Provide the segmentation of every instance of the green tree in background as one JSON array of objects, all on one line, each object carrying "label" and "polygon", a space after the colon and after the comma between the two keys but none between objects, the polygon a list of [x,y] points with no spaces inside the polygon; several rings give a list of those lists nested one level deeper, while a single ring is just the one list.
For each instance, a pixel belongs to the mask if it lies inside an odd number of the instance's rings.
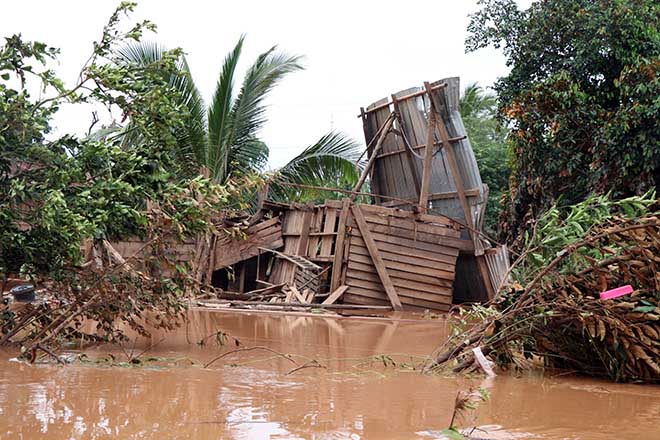
[{"label": "green tree in background", "polygon": [[496,236],[498,219],[502,209],[500,200],[507,187],[510,170],[507,163],[506,144],[506,135],[496,117],[497,113],[497,99],[495,95],[487,93],[484,89],[476,84],[470,84],[465,89],[460,101],[461,116],[475,154],[483,182],[487,184],[489,188],[488,202],[484,224],[486,233],[492,236]]},{"label": "green tree in background", "polygon": [[472,16],[466,45],[468,52],[492,45],[503,50],[512,71],[495,84],[499,100],[499,117],[510,130],[509,145],[512,162],[512,179],[502,226],[511,240],[527,227],[529,220],[537,217],[553,203],[568,204],[578,202],[593,192],[602,193],[611,191],[615,197],[644,193],[651,188],[660,186],[660,52],[660,3],[656,0],[539,0],[526,10],[520,10],[514,0],[480,0],[481,10]]},{"label": "green tree in background", "polygon": [[[256,61],[247,69],[239,91],[235,87],[237,66],[243,49],[244,37],[241,37],[235,47],[225,58],[212,100],[207,107],[193,81],[185,57],[181,61],[178,73],[171,78],[171,85],[179,91],[181,103],[188,108],[190,118],[186,129],[179,132],[178,137],[181,157],[190,159],[208,170],[211,177],[218,182],[224,182],[229,176],[238,176],[263,171],[269,156],[268,146],[258,138],[260,130],[267,121],[264,101],[271,90],[288,74],[302,69],[300,58],[280,52],[274,47],[258,56]],[[286,183],[337,187],[356,182],[358,177],[355,161],[360,152],[356,143],[339,133],[332,132],[322,137],[313,145],[307,148],[277,172],[271,185],[271,195],[277,198],[307,199],[317,197],[315,192],[287,187]],[[120,47],[116,52],[121,62],[131,65],[149,66],[157,62],[165,51],[159,44],[147,42],[139,42]],[[129,138],[129,143],[136,140]]]}]

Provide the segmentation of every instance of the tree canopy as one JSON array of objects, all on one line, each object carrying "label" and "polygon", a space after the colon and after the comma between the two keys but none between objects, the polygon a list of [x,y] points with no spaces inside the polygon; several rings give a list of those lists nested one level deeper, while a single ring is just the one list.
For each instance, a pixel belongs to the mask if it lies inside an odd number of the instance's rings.
[{"label": "tree canopy", "polygon": [[506,134],[497,118],[497,99],[495,95],[487,92],[481,87],[476,84],[470,84],[464,90],[460,102],[460,112],[475,155],[483,182],[489,186],[489,192],[484,225],[488,235],[496,236],[498,219],[501,212],[501,198],[508,185],[509,170],[507,157]]},{"label": "tree canopy", "polygon": [[528,10],[520,10],[514,0],[480,0],[481,10],[471,17],[466,49],[470,51],[491,45],[503,48],[511,73],[497,81],[495,87],[500,101],[499,118],[511,129],[508,140],[512,159],[511,185],[503,224],[512,238],[525,224],[527,219],[537,216],[554,202],[568,204],[584,199],[591,192],[612,192],[615,197],[641,193],[660,185],[660,126],[657,119],[660,109],[660,5],[656,0],[541,0],[533,3]]}]

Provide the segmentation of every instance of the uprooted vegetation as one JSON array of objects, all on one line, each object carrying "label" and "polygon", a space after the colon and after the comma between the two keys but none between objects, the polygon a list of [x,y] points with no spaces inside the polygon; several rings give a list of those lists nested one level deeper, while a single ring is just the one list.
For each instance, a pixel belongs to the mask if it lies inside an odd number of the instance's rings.
[{"label": "uprooted vegetation", "polygon": [[[660,218],[654,192],[643,196],[613,202],[606,196],[592,197],[567,209],[553,208],[541,217],[525,240],[524,250],[512,267],[512,278],[489,307],[478,306],[458,316],[454,335],[437,353],[429,369],[451,368],[457,372],[478,369],[473,349],[479,348],[501,367],[526,368],[541,360],[544,366],[596,376],[604,376],[617,381],[636,381],[655,382],[660,380],[660,239]],[[601,299],[598,293],[629,284],[635,290],[632,294],[613,299]]]}]

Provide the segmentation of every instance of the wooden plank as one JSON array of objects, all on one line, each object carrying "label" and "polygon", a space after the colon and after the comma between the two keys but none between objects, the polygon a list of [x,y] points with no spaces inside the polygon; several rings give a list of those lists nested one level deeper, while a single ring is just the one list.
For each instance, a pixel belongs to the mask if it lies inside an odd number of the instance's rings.
[{"label": "wooden plank", "polygon": [[279,216],[278,218],[277,216],[270,219],[257,223],[252,226],[249,227],[246,232],[249,235],[253,234],[263,229],[265,229],[275,225],[278,225],[280,222]]},{"label": "wooden plank", "polygon": [[337,236],[335,246],[335,252],[330,286],[332,291],[335,291],[340,285],[344,256],[346,233],[346,226],[351,202],[349,198],[344,198],[342,202],[342,206],[337,227]]},{"label": "wooden plank", "polygon": [[457,222],[445,216],[432,215],[426,214],[421,214],[388,207],[373,205],[360,204],[361,209],[364,211],[365,215],[373,213],[400,218],[413,219],[424,222],[446,225],[451,227],[455,227],[459,226]]},{"label": "wooden plank", "polygon": [[[379,244],[380,253],[383,260],[388,261],[407,263],[417,267],[422,267],[442,270],[453,274],[455,271],[455,264],[451,262],[440,262],[419,257],[413,253],[416,250],[411,250],[412,252],[393,253],[384,250],[382,245]],[[369,256],[368,251],[362,240],[357,237],[352,237],[353,242],[352,253],[365,256]],[[453,258],[454,262],[457,259]]]},{"label": "wooden plank", "polygon": [[[325,216],[323,230],[324,234],[332,234],[336,231],[337,215],[337,209],[333,208],[325,208]],[[330,256],[332,253],[332,248],[334,239],[334,235],[324,235],[321,241],[320,256]],[[321,211],[319,209],[319,215],[321,215]]]},{"label": "wooden plank", "polygon": [[306,298],[300,293],[295,285],[291,285],[290,288],[293,293],[293,299],[295,299],[299,302],[304,304],[305,302],[306,304]]},{"label": "wooden plank", "polygon": [[345,293],[349,286],[343,285],[333,291],[333,292],[321,303],[325,305],[329,304],[333,304]]},{"label": "wooden plank", "polygon": [[[391,96],[396,119],[398,123],[399,138],[404,146],[408,146],[409,140],[406,135],[405,122],[400,109],[397,96],[394,94]],[[406,152],[406,162],[408,166],[410,175],[412,179],[415,189],[415,195],[419,197],[420,189],[420,177],[418,174],[414,156],[411,150],[406,147],[402,150]],[[391,151],[385,154],[391,155],[393,151]],[[382,155],[377,157],[382,159]],[[396,151],[402,151],[397,149]]]},{"label": "wooden plank", "polygon": [[[366,114],[380,110],[389,107],[392,103],[385,99],[378,102],[368,107]],[[407,94],[397,97],[398,101],[405,101],[422,95],[427,92],[420,90]],[[444,88],[448,86],[448,83],[436,83],[432,88],[432,90],[439,90]],[[361,115],[357,117],[361,117]]]},{"label": "wooden plank", "polygon": [[255,296],[260,295],[264,295],[277,292],[281,290],[285,285],[283,282],[282,284],[274,285],[264,288],[250,291],[245,293],[246,295]]},{"label": "wooden plank", "polygon": [[[361,306],[368,307],[379,307],[388,304],[387,301],[381,301],[374,299],[362,296],[356,295],[352,295],[347,292],[344,295],[345,302],[347,302]],[[418,307],[406,304],[404,310],[418,312],[423,312],[430,309],[427,307]],[[450,310],[450,306],[443,305],[439,305],[431,310],[437,311],[446,312]]]},{"label": "wooden plank", "polygon": [[309,236],[308,255],[310,258],[318,255],[319,245],[323,220],[320,209],[316,209],[313,222],[310,231]]},{"label": "wooden plank", "polygon": [[363,239],[370,253],[373,263],[376,268],[381,281],[394,310],[401,310],[402,306],[397,294],[397,292],[389,278],[384,262],[380,257],[378,249],[373,239],[370,234],[366,221],[358,205],[354,205],[352,208],[353,216],[355,219],[362,234]]},{"label": "wooden plank", "polygon": [[[426,243],[435,245],[439,245],[448,249],[459,249],[463,248],[464,240],[456,237],[435,235],[422,232],[385,225],[380,225],[370,224],[370,232],[390,237],[394,237],[407,239],[417,243]],[[349,221],[349,226],[356,226],[356,222],[351,224]]]},{"label": "wooden plank", "polygon": [[[388,271],[395,270],[412,274],[418,273],[424,275],[431,276],[449,281],[453,281],[455,276],[453,272],[444,271],[430,268],[403,263],[396,261],[387,261],[383,260],[385,267]],[[349,256],[349,262],[352,262],[364,264],[370,264],[370,257],[363,256],[353,252]]]},{"label": "wooden plank", "polygon": [[[431,275],[415,274],[409,272],[388,268],[388,272],[391,279],[396,278],[403,280],[417,281],[425,284],[450,288],[452,287],[452,280],[436,277]],[[371,264],[361,261],[351,260],[348,270],[357,270],[369,273],[373,275],[377,275],[375,269]]]},{"label": "wooden plank", "polygon": [[447,237],[452,237],[456,238],[460,237],[460,232],[445,225],[437,225],[420,222],[409,219],[400,219],[393,217],[388,217],[375,214],[365,215],[366,222],[383,225],[399,227],[399,228],[422,232]]},{"label": "wooden plank", "polygon": [[[349,288],[345,294],[345,298],[347,294],[358,295],[374,299],[386,300],[386,298],[381,291],[373,290],[368,284],[351,279],[348,284]],[[451,306],[451,298],[444,302],[430,301],[417,298],[413,296],[402,295],[403,304],[410,305],[432,309],[437,309]],[[438,296],[438,298],[445,299],[444,297]]]},{"label": "wooden plank", "polygon": [[[406,302],[405,298],[418,298],[426,300],[447,303],[451,303],[452,299],[452,291],[451,287],[445,287],[433,286],[429,284],[417,283],[406,279],[391,277],[392,281],[398,292],[401,298],[401,302]],[[346,284],[353,286],[359,283],[365,283],[361,287],[371,288],[377,291],[381,291],[379,287],[378,275],[367,272],[357,271],[350,267],[348,267],[347,278]]]},{"label": "wooden plank", "polygon": [[[372,232],[371,234],[373,239],[378,243],[388,243],[392,245],[397,245],[415,249],[419,249],[432,252],[443,255],[446,255],[454,257],[458,256],[460,248],[445,246],[441,244],[418,241],[402,237],[394,236]],[[356,236],[361,238],[360,232],[353,229],[351,232],[352,236]],[[466,241],[471,245],[471,241],[463,240]]]},{"label": "wooden plank", "polygon": [[[440,107],[433,93],[430,83],[426,82],[424,84],[431,101],[431,112],[433,123],[438,130],[445,150],[449,167],[454,180],[455,185],[461,205],[463,209],[467,225],[474,229],[475,225],[472,218],[471,210],[465,193],[465,189],[460,171],[458,167],[453,144],[450,141],[450,137],[448,131],[444,122],[439,114]],[[472,236],[472,230],[469,235]],[[430,120],[429,125],[432,125]]]},{"label": "wooden plank", "polygon": [[[429,201],[442,200],[452,199],[458,197],[458,193],[455,191],[450,191],[446,192],[434,193],[429,193],[428,197]],[[405,205],[404,201],[396,200],[391,200],[381,204],[380,206],[385,207],[393,207]],[[477,189],[466,189],[465,193],[468,198],[473,197],[477,197],[480,195],[480,191]],[[416,203],[418,199],[413,200],[407,200],[411,203]]]},{"label": "wooden plank", "polygon": [[[422,172],[422,179],[420,189],[419,205],[422,212],[426,213],[428,209],[428,204],[429,184],[431,176],[431,168],[433,159],[434,141],[434,131],[435,113],[430,111],[429,118],[429,123],[427,128],[425,149]],[[427,87],[427,91],[430,95],[430,92]]]},{"label": "wooden plank", "polygon": [[[456,259],[456,255],[448,255],[425,250],[415,247],[411,248],[406,246],[396,244],[392,244],[376,240],[381,253],[386,256],[391,255],[395,258],[402,256],[409,256],[414,255],[414,258],[422,259],[426,261],[420,262],[420,265],[430,265],[432,268],[434,264],[438,263],[442,265],[447,264],[455,268]],[[350,239],[352,246],[359,246],[366,248],[362,238],[356,235],[351,235]]]},{"label": "wooden plank", "polygon": [[300,240],[295,255],[303,256],[307,256],[307,249],[309,241],[309,236],[310,228],[313,217],[314,212],[310,210],[304,212],[302,223]]}]

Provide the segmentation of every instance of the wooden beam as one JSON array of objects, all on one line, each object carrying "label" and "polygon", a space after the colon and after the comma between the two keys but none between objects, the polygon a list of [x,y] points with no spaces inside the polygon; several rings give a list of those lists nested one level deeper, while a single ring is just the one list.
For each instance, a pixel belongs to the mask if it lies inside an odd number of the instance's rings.
[{"label": "wooden beam", "polygon": [[[459,197],[457,191],[450,191],[448,192],[432,193],[428,194],[428,199],[429,201],[450,199]],[[411,200],[406,203],[402,201],[394,200],[380,204],[380,206],[387,207],[394,207],[409,204],[416,202],[416,201]],[[480,195],[480,191],[477,189],[466,189],[465,193],[467,197],[477,197]]]},{"label": "wooden beam", "polygon": [[384,124],[383,129],[380,134],[377,142],[374,148],[359,180],[353,190],[355,192],[359,191],[366,179],[369,174],[369,171],[373,165],[380,149],[385,139],[390,132],[390,129],[394,120],[394,115],[392,112]]},{"label": "wooden beam", "polygon": [[323,305],[327,305],[334,304],[345,292],[348,288],[348,286],[344,285],[342,285],[333,291],[322,303]]},{"label": "wooden beam", "polygon": [[[471,228],[475,227],[462,180],[456,159],[453,145],[450,141],[450,136],[439,112],[439,106],[432,91],[431,83],[425,82],[424,84],[429,96],[431,104],[430,112],[433,117],[434,123],[438,130],[444,147],[447,154],[448,163],[454,180],[457,193],[463,209],[467,225]],[[470,228],[468,229],[471,237],[474,235]]]},{"label": "wooden beam", "polygon": [[[426,93],[426,90],[421,90],[416,92],[415,92],[402,96],[398,97],[398,101],[402,101],[420,96]],[[367,109],[364,114],[367,114],[388,107],[393,103],[387,102]],[[432,87],[432,90],[438,90],[447,87],[449,83],[441,83]],[[363,117],[363,114],[362,114],[357,117]]]},{"label": "wooden beam", "polygon": [[[432,167],[434,143],[434,134],[435,112],[431,111],[429,115],[426,143],[423,165],[422,181],[420,189],[419,204],[420,208],[423,213],[426,213],[428,209],[428,205],[429,185],[432,171]],[[429,84],[425,82],[425,85],[429,94],[431,93]]]},{"label": "wooden beam", "polygon": [[342,206],[337,227],[337,236],[335,244],[335,249],[331,281],[331,290],[335,290],[340,286],[342,268],[344,259],[344,245],[346,234],[346,225],[350,207],[352,201],[348,198],[344,198],[342,202]]},{"label": "wooden beam", "polygon": [[378,249],[371,235],[366,221],[360,209],[359,205],[352,205],[352,212],[361,234],[362,238],[366,245],[372,260],[380,279],[394,310],[402,310],[402,305],[395,288],[389,276],[385,265],[381,257],[380,257]]}]

